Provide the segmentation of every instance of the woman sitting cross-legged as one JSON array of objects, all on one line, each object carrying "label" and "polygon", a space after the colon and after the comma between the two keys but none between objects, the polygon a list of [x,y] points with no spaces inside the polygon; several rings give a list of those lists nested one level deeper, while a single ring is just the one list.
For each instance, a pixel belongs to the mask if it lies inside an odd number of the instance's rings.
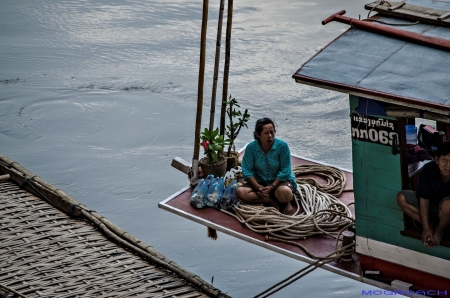
[{"label": "woman sitting cross-legged", "polygon": [[294,210],[291,202],[294,197],[294,191],[298,188],[292,170],[290,150],[287,143],[275,137],[276,132],[274,122],[268,118],[263,118],[256,121],[254,133],[255,140],[247,145],[242,162],[242,173],[246,183],[236,190],[237,197],[245,203],[261,203],[267,206],[271,206],[276,208],[285,214],[292,214]]}]

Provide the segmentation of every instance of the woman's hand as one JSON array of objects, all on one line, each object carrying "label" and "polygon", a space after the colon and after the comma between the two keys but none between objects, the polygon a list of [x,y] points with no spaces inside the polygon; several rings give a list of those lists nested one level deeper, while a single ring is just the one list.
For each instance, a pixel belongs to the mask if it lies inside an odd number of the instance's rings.
[{"label": "woman's hand", "polygon": [[259,185],[258,190],[258,195],[265,197],[268,197],[270,192],[271,191],[273,187],[271,185],[267,186],[263,186]]}]

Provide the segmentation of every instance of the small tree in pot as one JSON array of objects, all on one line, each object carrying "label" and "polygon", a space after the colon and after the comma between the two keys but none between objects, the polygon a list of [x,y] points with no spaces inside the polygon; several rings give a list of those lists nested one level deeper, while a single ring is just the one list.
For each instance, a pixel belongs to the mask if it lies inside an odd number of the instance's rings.
[{"label": "small tree in pot", "polygon": [[229,100],[224,103],[228,106],[226,111],[229,119],[229,125],[226,126],[225,134],[229,140],[229,144],[227,152],[228,159],[228,163],[227,170],[237,167],[238,163],[239,154],[235,150],[235,146],[234,142],[243,126],[248,127],[247,122],[249,121],[250,115],[247,108],[243,113],[239,110],[240,106],[235,98],[230,95]]},{"label": "small tree in pot", "polygon": [[217,177],[222,177],[226,172],[227,163],[227,159],[224,155],[224,147],[228,144],[229,140],[225,140],[223,135],[219,135],[219,128],[217,128],[213,131],[210,131],[207,127],[201,133],[200,137],[202,141],[200,144],[204,149],[205,157],[199,160],[199,164],[203,171],[204,175],[212,174]]}]

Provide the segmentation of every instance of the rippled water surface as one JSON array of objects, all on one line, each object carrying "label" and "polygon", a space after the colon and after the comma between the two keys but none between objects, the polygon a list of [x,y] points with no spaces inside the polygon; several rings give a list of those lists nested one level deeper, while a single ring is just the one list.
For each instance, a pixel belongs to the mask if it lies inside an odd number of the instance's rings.
[{"label": "rippled water surface", "polygon": [[[234,297],[251,297],[305,266],[305,264],[222,234],[217,241],[208,240],[204,227],[157,208],[157,204],[188,184],[186,176],[169,166],[175,155],[191,161],[195,120],[202,2],[185,0],[150,1],[138,0],[99,1],[67,0],[3,1],[0,5],[0,151],[152,246],[184,267],[208,281],[214,277],[214,285]],[[287,0],[268,1],[242,0],[234,3],[229,92],[251,113],[251,122],[262,116],[272,116],[278,125],[277,136],[288,141],[293,153],[345,168],[351,168],[348,101],[346,95],[298,84],[290,76],[310,57],[349,26],[336,23],[322,26],[320,21],[343,8],[351,17],[366,16],[363,0],[319,0],[315,1]],[[273,297],[361,297],[361,290],[371,287],[319,269],[278,293]],[[206,127],[211,91],[219,1],[211,1],[208,28],[204,123]],[[241,147],[251,140],[251,129],[241,132],[236,146]],[[218,97],[222,94],[220,74]],[[223,68],[223,48],[220,73]]]}]

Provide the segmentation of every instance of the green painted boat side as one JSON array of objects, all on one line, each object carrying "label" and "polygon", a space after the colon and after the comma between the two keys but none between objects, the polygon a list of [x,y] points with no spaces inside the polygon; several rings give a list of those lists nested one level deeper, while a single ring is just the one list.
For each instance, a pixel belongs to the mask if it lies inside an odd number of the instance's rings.
[{"label": "green painted boat side", "polygon": [[[398,206],[396,200],[396,195],[402,188],[401,162],[399,154],[393,155],[390,146],[355,140],[352,140],[353,180],[355,207],[356,229],[356,235],[370,239],[405,248],[447,260],[450,260],[450,247],[440,246],[432,249],[423,246],[420,240],[399,234],[404,228],[404,214]],[[358,97],[349,95],[350,107],[351,112],[358,106]],[[395,118],[390,118],[390,120],[395,120]],[[371,115],[377,117],[379,115]]]}]

